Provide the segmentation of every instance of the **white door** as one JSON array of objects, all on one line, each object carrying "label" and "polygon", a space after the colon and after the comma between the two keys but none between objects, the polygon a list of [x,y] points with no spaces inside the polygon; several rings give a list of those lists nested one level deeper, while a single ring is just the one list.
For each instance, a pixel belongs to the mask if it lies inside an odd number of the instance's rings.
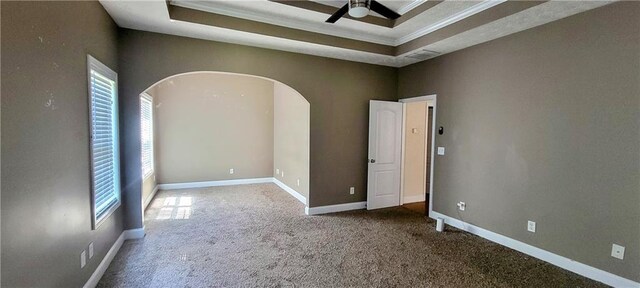
[{"label": "white door", "polygon": [[403,110],[403,104],[396,102],[379,101],[371,100],[370,104],[368,168],[367,210],[396,206],[400,206],[401,157],[402,116]]}]

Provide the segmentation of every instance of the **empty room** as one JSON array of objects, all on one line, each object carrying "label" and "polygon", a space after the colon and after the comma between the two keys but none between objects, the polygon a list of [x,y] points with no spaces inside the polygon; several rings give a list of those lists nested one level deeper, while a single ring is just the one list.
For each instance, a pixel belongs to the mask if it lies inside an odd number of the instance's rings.
[{"label": "empty room", "polygon": [[609,287],[640,288],[640,1],[398,0],[191,0],[7,1],[0,1],[0,287]]}]

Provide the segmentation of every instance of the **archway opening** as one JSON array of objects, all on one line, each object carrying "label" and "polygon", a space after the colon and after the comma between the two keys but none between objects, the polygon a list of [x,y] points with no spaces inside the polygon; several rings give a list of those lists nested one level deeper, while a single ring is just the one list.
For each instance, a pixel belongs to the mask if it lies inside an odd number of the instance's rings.
[{"label": "archway opening", "polygon": [[157,199],[152,202],[157,191],[161,189],[182,189],[271,182],[275,183],[306,206],[308,202],[309,186],[310,104],[302,95],[289,86],[269,78],[240,74],[202,71],[174,75],[157,82],[140,94],[142,182],[141,195],[143,211],[150,205],[160,209],[155,218],[160,219],[188,219],[191,214],[190,209],[192,198],[188,196],[172,199]]}]

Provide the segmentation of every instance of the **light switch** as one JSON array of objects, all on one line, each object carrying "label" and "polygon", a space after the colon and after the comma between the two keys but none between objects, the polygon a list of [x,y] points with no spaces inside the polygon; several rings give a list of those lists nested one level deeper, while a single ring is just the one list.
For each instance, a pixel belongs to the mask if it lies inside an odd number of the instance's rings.
[{"label": "light switch", "polygon": [[418,128],[412,128],[412,133],[414,134],[418,134],[418,130],[419,132]]},{"label": "light switch", "polygon": [[445,155],[445,147],[438,147],[437,152],[438,155]]}]

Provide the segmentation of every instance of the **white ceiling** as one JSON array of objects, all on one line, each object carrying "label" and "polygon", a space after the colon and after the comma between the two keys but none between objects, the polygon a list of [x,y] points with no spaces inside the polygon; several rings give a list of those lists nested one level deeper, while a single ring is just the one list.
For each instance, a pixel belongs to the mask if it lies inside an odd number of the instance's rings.
[{"label": "white ceiling", "polygon": [[[125,28],[260,47],[347,60],[397,67],[408,65],[422,60],[405,56],[427,49],[443,54],[451,52],[537,26],[610,3],[606,1],[550,1],[487,24],[475,28],[398,56],[390,56],[264,35],[181,21],[170,20],[165,0],[135,1],[119,0],[121,1],[99,0],[118,25]],[[445,1],[393,28],[384,27],[344,18],[333,24],[325,23],[326,14],[263,0],[225,0],[194,1],[176,0],[172,4],[255,21],[374,43],[396,46],[439,29],[499,4],[503,0],[473,1]],[[408,5],[415,5],[414,1],[379,0],[391,9],[407,9]]]}]

